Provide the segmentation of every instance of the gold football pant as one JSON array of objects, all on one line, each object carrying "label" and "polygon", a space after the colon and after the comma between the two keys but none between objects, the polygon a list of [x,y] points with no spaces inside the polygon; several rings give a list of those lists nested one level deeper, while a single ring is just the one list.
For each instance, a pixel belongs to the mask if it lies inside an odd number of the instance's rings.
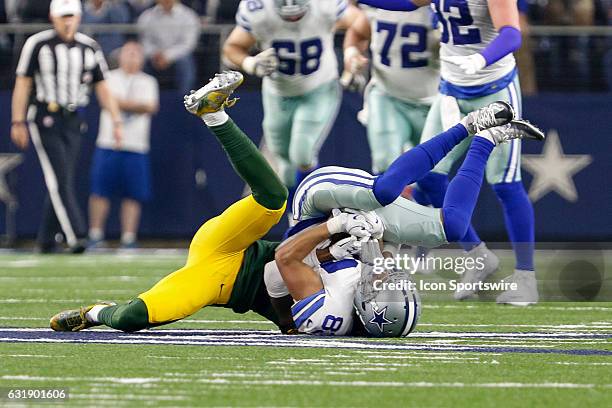
[{"label": "gold football pant", "polygon": [[228,303],[238,273],[241,267],[246,249],[257,240],[261,238],[281,219],[285,206],[277,210],[267,209],[255,201],[252,194],[229,206],[221,215],[211,219],[201,226],[191,242],[187,261],[185,266],[162,279],[149,290],[137,296],[146,303],[150,324],[158,324],[182,319],[209,305],[222,305]]}]

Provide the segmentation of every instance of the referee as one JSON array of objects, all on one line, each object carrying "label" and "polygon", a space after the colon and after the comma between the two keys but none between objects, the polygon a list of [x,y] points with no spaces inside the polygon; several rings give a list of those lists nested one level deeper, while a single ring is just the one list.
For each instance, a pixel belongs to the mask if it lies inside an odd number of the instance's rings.
[{"label": "referee", "polygon": [[101,106],[110,112],[114,127],[113,136],[118,146],[121,142],[121,117],[117,103],[111,95],[104,79],[107,66],[99,45],[89,37],[77,32],[81,16],[81,0],[52,0],[50,6],[50,18],[53,24],[53,29],[40,32],[27,39],[22,50],[16,72],[17,76],[12,101],[11,139],[19,149],[26,149],[31,138],[40,162],[48,192],[37,240],[41,252],[48,253],[57,251],[56,235],[62,232],[71,251],[77,253],[84,251],[83,239],[86,233],[85,221],[76,199],[75,188],[75,175],[80,145],[82,120],[79,113],[89,102],[90,90],[94,88]]}]

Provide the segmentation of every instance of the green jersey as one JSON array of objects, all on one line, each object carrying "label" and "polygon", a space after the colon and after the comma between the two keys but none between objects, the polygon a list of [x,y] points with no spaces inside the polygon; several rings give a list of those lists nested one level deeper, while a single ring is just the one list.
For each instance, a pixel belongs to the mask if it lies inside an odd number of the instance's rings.
[{"label": "green jersey", "polygon": [[271,304],[264,282],[264,266],[274,259],[276,249],[280,243],[263,240],[258,240],[246,249],[242,265],[237,276],[229,301],[224,307],[230,308],[237,313],[245,313],[251,310],[261,315],[274,323],[278,324],[278,318]]}]

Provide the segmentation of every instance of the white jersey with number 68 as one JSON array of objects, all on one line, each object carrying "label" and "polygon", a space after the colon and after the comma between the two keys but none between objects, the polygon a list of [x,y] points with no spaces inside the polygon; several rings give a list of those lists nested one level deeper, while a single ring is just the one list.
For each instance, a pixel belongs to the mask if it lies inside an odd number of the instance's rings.
[{"label": "white jersey with number 68", "polygon": [[308,12],[299,20],[294,22],[283,20],[274,9],[274,0],[242,0],[236,18],[236,23],[254,36],[260,49],[275,48],[279,61],[278,71],[263,80],[263,86],[271,93],[283,96],[294,96],[301,95],[337,78],[338,76],[337,60],[334,50],[334,28],[336,23],[344,14],[348,6],[347,0],[310,0]]}]

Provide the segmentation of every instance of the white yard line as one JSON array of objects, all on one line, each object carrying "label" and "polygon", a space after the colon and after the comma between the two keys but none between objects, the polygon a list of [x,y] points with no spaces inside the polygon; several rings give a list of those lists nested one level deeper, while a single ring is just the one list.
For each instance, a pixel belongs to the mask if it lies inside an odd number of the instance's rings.
[{"label": "white yard line", "polygon": [[209,384],[227,385],[286,386],[317,386],[368,387],[409,387],[432,388],[550,388],[555,389],[560,388],[581,389],[604,388],[612,388],[612,384],[566,383],[545,382],[541,383],[496,382],[482,383],[446,382],[412,382],[390,381],[332,381],[310,380],[229,380],[225,378],[211,378],[189,379],[150,377],[68,377],[35,376],[22,375],[3,375],[0,379],[15,381],[53,381],[76,382],[88,381],[98,383],[107,382],[117,384],[138,385],[163,382],[188,383],[194,382]]}]

